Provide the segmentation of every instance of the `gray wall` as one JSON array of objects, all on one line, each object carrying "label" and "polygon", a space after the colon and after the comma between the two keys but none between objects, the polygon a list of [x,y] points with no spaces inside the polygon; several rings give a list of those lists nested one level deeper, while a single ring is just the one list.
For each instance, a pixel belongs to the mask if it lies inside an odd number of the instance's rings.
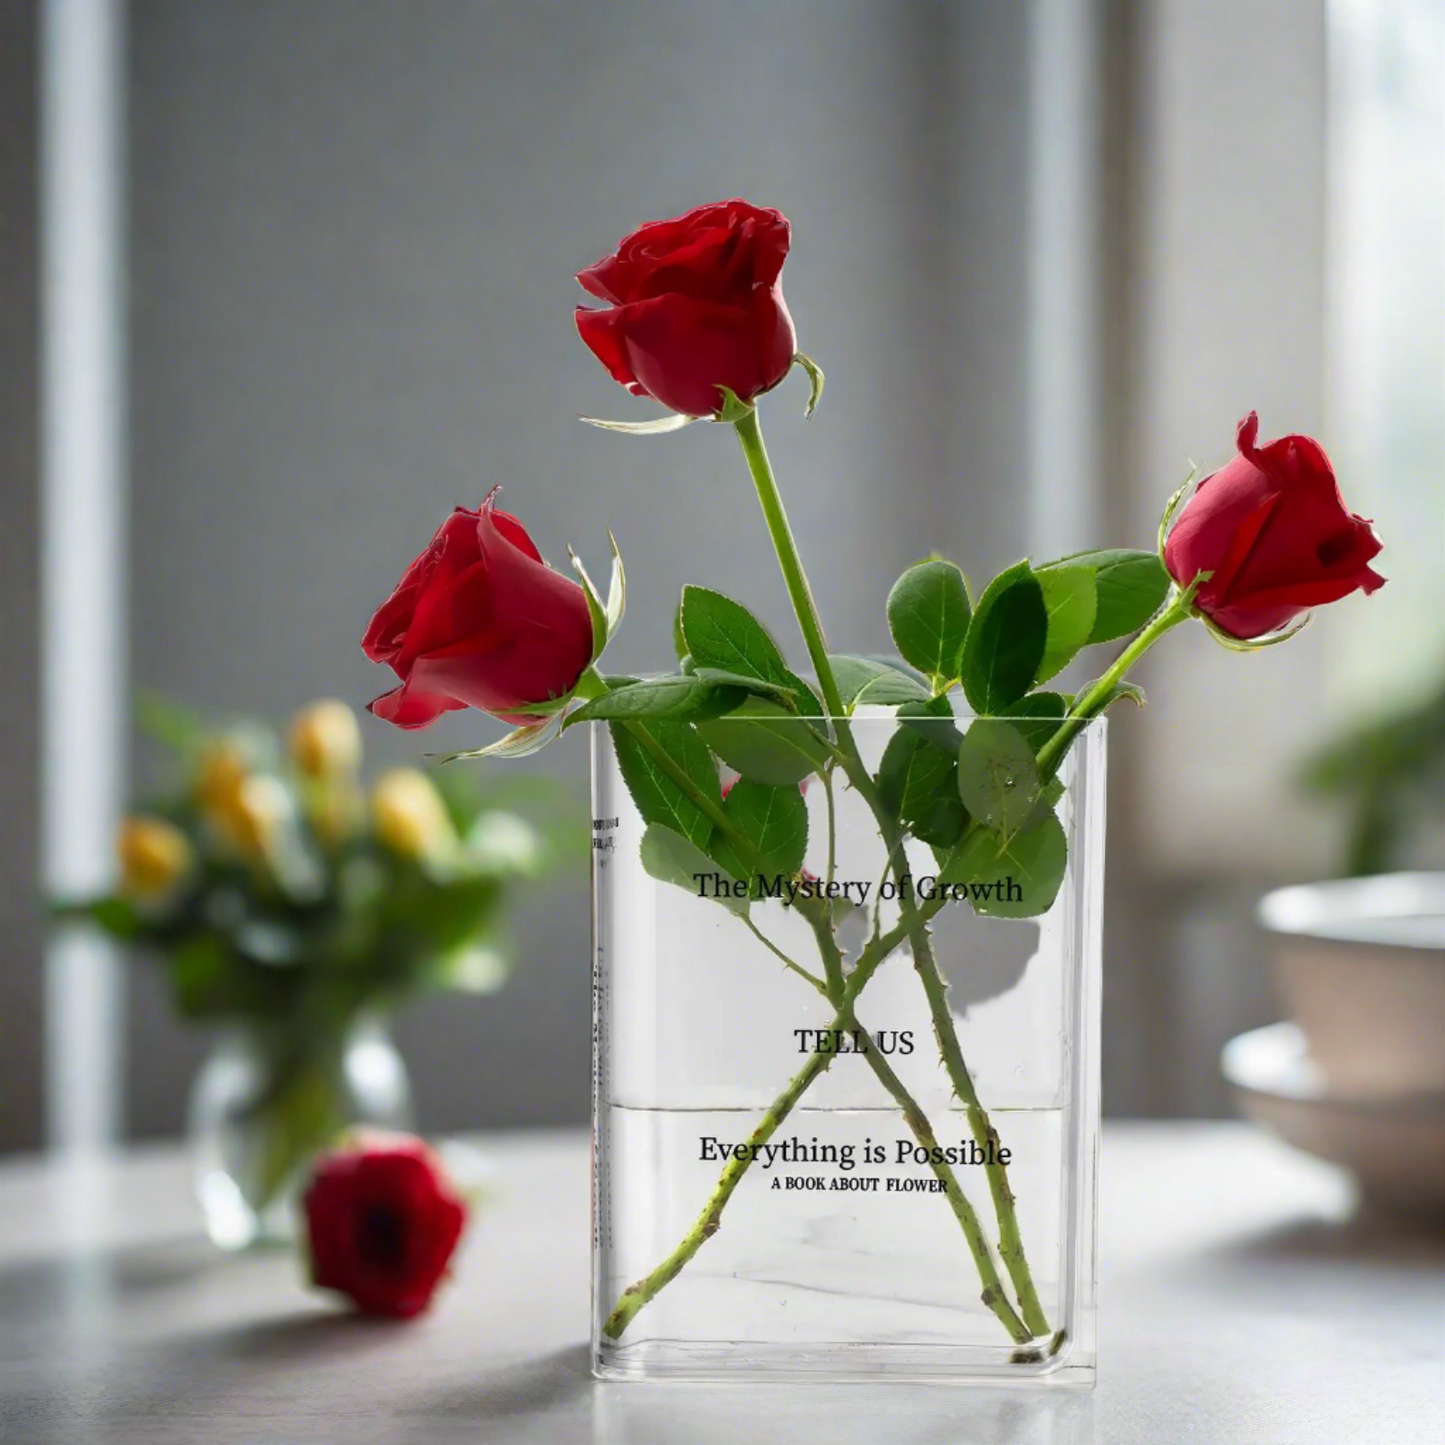
[{"label": "gray wall", "polygon": [[[281,713],[319,692],[363,702],[387,684],[356,647],[369,613],[448,509],[498,483],[554,560],[573,542],[601,568],[610,523],[629,562],[629,621],[609,661],[620,670],[667,660],[671,604],[685,579],[737,593],[789,637],[787,605],[731,436],[719,427],[644,442],[597,433],[573,417],[652,415],[611,383],[574,335],[575,273],[638,221],[731,193],[782,206],[795,224],[786,288],[804,347],[829,371],[826,402],[805,430],[800,378],[766,407],[769,436],[826,619],[856,649],[886,643],[881,602],[898,567],[936,545],[983,573],[1023,551],[1022,508],[1025,7],[978,3],[508,3],[171,3],[135,0],[131,16],[133,663],[136,681],[213,710]],[[586,886],[581,880],[522,919],[523,965],[504,997],[423,1004],[401,1026],[426,1128],[580,1119],[586,1112],[589,1016]],[[175,1128],[197,1041],[183,1037],[143,971],[131,988],[129,1123],[136,1133]],[[490,737],[486,722],[469,714],[409,736],[367,723],[373,759],[400,760]],[[550,749],[534,765],[565,778],[585,818],[585,757],[575,741]]]},{"label": "gray wall", "polygon": [[41,1135],[42,1013],[41,928],[38,899],[40,621],[38,551],[38,159],[37,94],[32,60],[37,40],[33,5],[0,2],[0,496],[4,510],[0,533],[0,678],[4,678],[5,704],[0,710],[0,1149],[38,1145]]}]

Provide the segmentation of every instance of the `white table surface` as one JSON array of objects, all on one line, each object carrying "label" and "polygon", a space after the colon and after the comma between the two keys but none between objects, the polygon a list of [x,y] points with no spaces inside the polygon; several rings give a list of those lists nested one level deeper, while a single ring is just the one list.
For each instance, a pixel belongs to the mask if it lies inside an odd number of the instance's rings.
[{"label": "white table surface", "polygon": [[494,1165],[496,1194],[466,1241],[454,1282],[428,1317],[403,1325],[356,1319],[304,1289],[289,1251],[223,1256],[203,1241],[179,1153],[155,1148],[82,1170],[21,1160],[0,1165],[0,1439],[9,1442],[287,1442],[534,1442],[538,1445],[761,1445],[765,1442],[889,1445],[1195,1445],[1442,1445],[1445,1425],[1445,1239],[1349,1220],[1349,1188],[1337,1174],[1239,1125],[1117,1124],[1106,1128],[1103,1164],[1100,1366],[1097,1392],[1043,1394],[936,1385],[597,1385],[587,1373],[588,1164],[586,1139],[575,1132],[491,1136],[479,1141]]}]

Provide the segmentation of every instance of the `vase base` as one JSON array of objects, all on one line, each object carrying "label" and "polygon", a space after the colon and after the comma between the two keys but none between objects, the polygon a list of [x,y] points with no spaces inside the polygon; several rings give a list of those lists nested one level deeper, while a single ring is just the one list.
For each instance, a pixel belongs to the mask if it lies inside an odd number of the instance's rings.
[{"label": "vase base", "polygon": [[884,1382],[1092,1389],[1096,1379],[1093,1353],[1065,1343],[1052,1358],[1015,1361],[1016,1350],[906,1344],[875,1344],[807,1346],[791,1342],[749,1341],[684,1342],[660,1339],[643,1339],[620,1344],[606,1339],[594,1344],[592,1362],[594,1377],[609,1382],[666,1381],[733,1381],[747,1379],[772,1379],[829,1383],[879,1383]]}]

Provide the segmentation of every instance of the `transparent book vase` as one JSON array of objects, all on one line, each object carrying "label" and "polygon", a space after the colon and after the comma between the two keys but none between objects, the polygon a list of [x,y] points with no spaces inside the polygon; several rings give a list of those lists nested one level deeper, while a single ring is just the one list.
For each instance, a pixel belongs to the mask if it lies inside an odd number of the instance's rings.
[{"label": "transparent book vase", "polygon": [[593,1367],[601,1379],[883,1378],[1084,1387],[1094,1380],[1101,930],[1106,724],[1091,721],[1047,767],[1034,758],[1041,720],[914,716],[861,707],[841,723],[850,744],[851,773],[830,759],[796,782],[785,768],[731,782],[732,739],[718,734],[716,791],[672,830],[644,820],[654,766],[687,751],[666,725],[592,724],[594,1011]]}]

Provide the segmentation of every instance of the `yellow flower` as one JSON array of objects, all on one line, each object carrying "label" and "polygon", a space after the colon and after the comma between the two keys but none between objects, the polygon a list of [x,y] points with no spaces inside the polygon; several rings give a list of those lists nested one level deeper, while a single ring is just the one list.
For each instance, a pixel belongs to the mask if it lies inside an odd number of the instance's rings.
[{"label": "yellow flower", "polygon": [[126,818],[119,829],[116,846],[121,873],[121,891],[130,896],[142,900],[155,900],[170,892],[193,865],[193,850],[185,834],[168,822],[148,815]]},{"label": "yellow flower", "polygon": [[303,708],[293,718],[290,733],[290,750],[297,767],[306,776],[314,779],[329,778],[353,773],[360,765],[362,746],[360,733],[354,712],[346,703],[335,699],[321,699]]},{"label": "yellow flower", "polygon": [[227,841],[246,857],[266,857],[272,854],[279,836],[291,817],[294,808],[291,795],[280,780],[270,774],[252,774],[243,778],[232,796],[216,809],[212,818]]},{"label": "yellow flower", "polygon": [[196,797],[202,811],[209,815],[221,814],[232,808],[240,788],[250,772],[243,750],[234,740],[224,739],[208,745],[201,754],[196,784]]},{"label": "yellow flower", "polygon": [[230,817],[235,839],[242,851],[250,855],[264,856],[271,851],[279,832],[291,816],[293,806],[291,796],[280,780],[268,774],[253,774],[245,779],[238,790]]},{"label": "yellow flower", "polygon": [[416,769],[402,768],[389,771],[378,779],[371,796],[371,815],[375,835],[387,847],[404,857],[433,858],[455,848],[458,838],[439,793],[426,775]]}]

